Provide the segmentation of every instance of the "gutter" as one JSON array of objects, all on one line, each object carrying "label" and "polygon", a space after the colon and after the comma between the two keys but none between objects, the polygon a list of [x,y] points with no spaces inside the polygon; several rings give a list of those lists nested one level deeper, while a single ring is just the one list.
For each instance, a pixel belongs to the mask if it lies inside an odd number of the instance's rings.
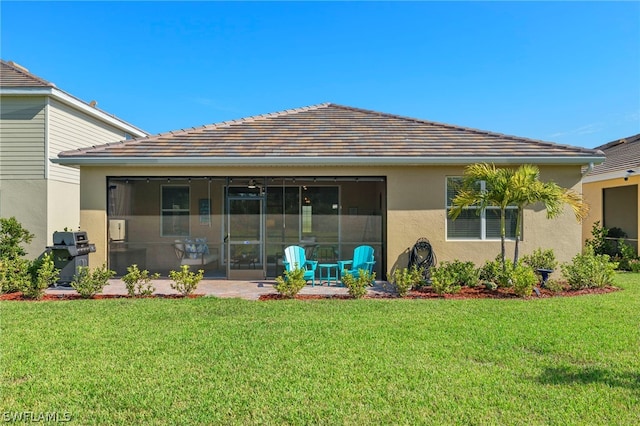
[{"label": "gutter", "polygon": [[595,157],[591,155],[570,157],[520,156],[511,157],[497,156],[477,157],[459,156],[433,157],[400,156],[392,157],[377,156],[341,157],[319,156],[287,157],[134,157],[108,157],[70,156],[51,159],[53,163],[70,166],[221,166],[315,166],[319,167],[334,166],[411,166],[434,165],[465,165],[477,163],[490,163],[504,165],[534,164],[539,165],[574,165],[599,164],[603,162],[605,157]]}]

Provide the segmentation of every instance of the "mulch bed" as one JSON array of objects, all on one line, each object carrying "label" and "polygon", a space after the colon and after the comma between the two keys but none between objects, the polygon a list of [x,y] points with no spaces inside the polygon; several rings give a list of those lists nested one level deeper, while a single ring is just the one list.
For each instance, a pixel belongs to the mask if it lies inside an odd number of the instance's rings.
[{"label": "mulch bed", "polygon": [[[74,300],[83,299],[79,294],[46,294],[40,299],[31,299],[25,298],[21,292],[14,292],[16,293],[0,294],[0,301],[51,301]],[[156,294],[149,296],[141,296],[131,297],[127,295],[111,295],[97,294],[88,299],[116,299],[139,298],[158,298],[171,299],[194,298],[203,297],[203,294],[193,294],[186,296],[179,294]]]},{"label": "mulch bed", "polygon": [[[481,285],[475,288],[463,287],[459,293],[453,294],[438,295],[431,287],[410,291],[405,298],[410,299],[480,299],[484,298],[499,299],[522,299],[509,288],[499,288],[495,290],[490,290]],[[621,289],[613,286],[601,288],[574,290],[566,289],[557,293],[545,288],[540,289],[540,297],[533,293],[530,299],[540,298],[581,296],[586,295],[611,293]],[[41,299],[37,300],[24,298],[21,292],[0,294],[0,301],[51,301],[74,300],[83,299],[77,294],[45,294]],[[351,296],[343,294],[323,295],[299,295],[294,296],[296,300],[351,299]],[[138,296],[134,298],[156,298],[175,299],[204,297],[203,293],[185,296],[178,294],[155,294],[151,296]],[[390,293],[378,292],[363,297],[367,299],[396,299],[400,297]],[[275,293],[260,295],[259,300],[263,301],[276,300],[288,300],[285,296]],[[90,299],[111,299],[132,298],[126,295],[109,295],[97,294]]]},{"label": "mulch bed", "polygon": [[[505,288],[499,288],[495,290],[490,290],[481,285],[475,288],[463,287],[458,294],[451,294],[439,295],[430,287],[426,287],[422,289],[410,291],[404,298],[409,299],[524,299],[514,293],[513,289]],[[597,294],[602,294],[614,292],[621,289],[613,286],[607,286],[603,288],[597,288],[577,290],[566,289],[559,292],[554,292],[545,288],[540,288],[540,296],[537,296],[535,292],[528,299],[559,297],[570,297]],[[294,296],[296,300],[342,299],[352,299],[349,295],[299,295]],[[367,299],[395,299],[400,298],[393,294],[381,292],[367,295],[363,298]],[[282,295],[276,293],[260,295],[259,300],[265,301],[272,300],[287,300],[288,298]]]}]

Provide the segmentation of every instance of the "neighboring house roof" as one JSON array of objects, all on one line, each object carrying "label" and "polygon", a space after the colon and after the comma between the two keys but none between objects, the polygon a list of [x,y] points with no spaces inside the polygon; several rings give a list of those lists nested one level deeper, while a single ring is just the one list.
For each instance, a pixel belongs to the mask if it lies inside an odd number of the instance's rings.
[{"label": "neighboring house roof", "polygon": [[595,148],[604,152],[606,158],[604,162],[596,166],[589,172],[585,178],[585,182],[591,182],[624,177],[628,170],[633,170],[633,174],[640,174],[640,134],[631,136],[613,141]]},{"label": "neighboring house roof", "polygon": [[131,124],[116,117],[96,107],[96,102],[87,103],[76,97],[57,88],[55,84],[39,77],[33,74],[27,69],[11,61],[0,60],[0,95],[31,96],[50,96],[87,114],[121,129],[134,137],[140,137],[147,136],[148,133]]},{"label": "neighboring house roof", "polygon": [[262,115],[142,138],[60,153],[58,162],[64,164],[175,164],[264,165],[322,165],[465,164],[482,161],[506,164],[514,164],[524,162],[554,164],[585,164],[603,161],[603,153],[593,150],[511,136],[328,103]]}]

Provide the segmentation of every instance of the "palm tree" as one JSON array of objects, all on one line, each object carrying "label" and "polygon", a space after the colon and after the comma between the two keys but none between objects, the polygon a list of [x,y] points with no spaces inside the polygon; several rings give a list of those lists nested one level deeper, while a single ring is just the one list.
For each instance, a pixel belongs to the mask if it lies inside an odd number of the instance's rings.
[{"label": "palm tree", "polygon": [[571,207],[577,220],[580,222],[585,217],[588,212],[588,208],[587,204],[583,202],[581,195],[570,189],[562,188],[554,182],[542,182],[539,178],[540,173],[538,167],[531,165],[522,165],[513,173],[512,184],[513,202],[518,208],[515,232],[514,265],[517,265],[519,254],[519,242],[521,238],[522,220],[525,208],[530,205],[540,202],[544,205],[548,219],[557,218],[562,212],[565,204]]},{"label": "palm tree", "polygon": [[[469,207],[478,206],[478,215],[487,207],[492,206],[499,207],[500,211],[501,260],[504,269],[505,265],[506,213],[507,206],[513,203],[511,185],[513,170],[506,168],[496,168],[494,164],[470,164],[465,170],[460,189],[452,201],[452,207],[448,215],[454,220],[458,217],[463,210]],[[483,190],[479,184],[482,181],[486,182]]]},{"label": "palm tree", "polygon": [[[516,206],[518,210],[516,219],[514,261],[514,266],[518,260],[519,241],[521,236],[522,220],[524,209],[531,204],[542,202],[546,210],[548,219],[561,215],[563,205],[567,204],[572,208],[577,219],[581,220],[586,216],[587,206],[582,200],[581,196],[574,191],[563,188],[552,182],[543,182],[539,180],[539,169],[532,165],[521,165],[518,169],[506,168],[497,168],[492,164],[473,164],[466,167],[460,190],[452,201],[452,208],[449,212],[449,216],[455,220],[465,208],[477,206],[479,213],[489,206],[500,207],[500,217],[501,257],[503,268],[505,267],[506,211],[508,206]],[[481,189],[478,182],[485,181],[485,188]]]}]

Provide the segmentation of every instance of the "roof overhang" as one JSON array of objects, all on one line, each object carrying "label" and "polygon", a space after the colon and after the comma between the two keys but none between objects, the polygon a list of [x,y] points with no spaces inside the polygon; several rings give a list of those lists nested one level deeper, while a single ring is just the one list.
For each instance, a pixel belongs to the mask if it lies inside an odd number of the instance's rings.
[{"label": "roof overhang", "polygon": [[251,167],[260,166],[314,166],[318,167],[335,166],[411,166],[434,165],[465,165],[477,163],[490,163],[502,165],[534,164],[539,165],[578,165],[599,164],[603,162],[606,157],[583,156],[561,157],[529,156],[507,157],[502,156],[472,157],[465,156],[427,157],[406,156],[388,157],[373,157],[369,156],[353,157],[312,156],[296,157],[106,157],[70,156],[51,159],[53,163],[71,166],[231,166],[238,167],[247,166]]},{"label": "roof overhang", "polygon": [[130,124],[91,106],[80,100],[54,87],[32,87],[34,88],[24,87],[15,88],[9,87],[0,88],[0,95],[13,96],[47,96],[55,99],[103,122],[107,123],[128,133],[134,137],[144,137],[149,135],[140,129]]}]

